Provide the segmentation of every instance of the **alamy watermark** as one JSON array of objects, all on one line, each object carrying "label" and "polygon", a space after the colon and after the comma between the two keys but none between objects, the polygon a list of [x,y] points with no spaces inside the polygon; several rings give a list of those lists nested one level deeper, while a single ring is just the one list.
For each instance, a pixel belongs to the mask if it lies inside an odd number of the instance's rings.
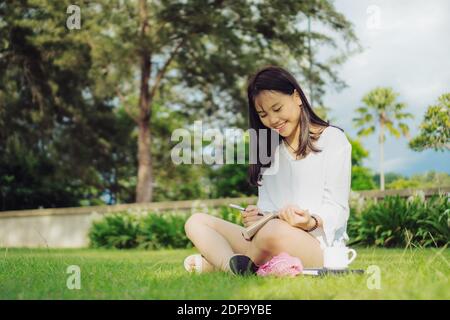
[{"label": "alamy watermark", "polygon": [[375,5],[371,5],[366,8],[366,13],[368,16],[366,22],[366,27],[370,30],[377,30],[381,29],[381,9],[379,6]]},{"label": "alamy watermark", "polygon": [[369,275],[366,282],[368,290],[375,290],[373,289],[380,290],[381,288],[381,270],[379,266],[375,265],[370,265],[367,269],[366,273]]},{"label": "alamy watermark", "polygon": [[[256,130],[251,128],[246,131],[238,128],[227,128],[222,132],[216,128],[209,128],[204,131],[202,121],[195,121],[193,131],[188,129],[182,128],[175,129],[172,133],[170,140],[180,142],[171,149],[171,159],[174,164],[236,164],[256,164],[258,159],[261,164],[265,165],[272,162],[273,159],[278,157],[279,134],[274,130],[263,128]],[[246,140],[247,136],[250,139],[248,155],[246,152]],[[272,171],[277,169],[278,161],[275,161]],[[270,138],[270,154],[267,146]],[[206,146],[202,145],[206,142],[212,142]]]},{"label": "alamy watermark", "polygon": [[69,290],[75,290],[73,289],[80,290],[81,288],[81,270],[79,266],[77,265],[71,265],[67,267],[66,273],[71,275],[67,278],[66,285]]},{"label": "alamy watermark", "polygon": [[69,5],[67,8],[66,13],[71,15],[67,17],[66,21],[66,25],[69,30],[72,30],[77,29],[77,30],[81,29],[81,10],[79,6],[75,5]]}]

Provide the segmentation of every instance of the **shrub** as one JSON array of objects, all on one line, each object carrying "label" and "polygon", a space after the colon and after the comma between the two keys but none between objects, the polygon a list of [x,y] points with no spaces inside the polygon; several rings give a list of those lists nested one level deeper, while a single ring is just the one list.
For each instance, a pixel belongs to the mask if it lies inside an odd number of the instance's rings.
[{"label": "shrub", "polygon": [[[113,248],[122,249],[138,248],[151,249],[174,248],[187,248],[192,247],[191,241],[187,238],[184,228],[185,223],[190,215],[183,213],[154,213],[150,212],[139,216],[124,212],[112,214],[107,215],[100,220],[93,223],[89,233],[90,243],[91,247]],[[242,225],[239,211],[225,206],[216,211],[212,210],[213,214],[233,223]]]},{"label": "shrub", "polygon": [[[241,215],[241,212],[238,210],[227,206],[223,206],[219,208],[219,217],[227,221],[243,226]],[[237,204],[245,208],[248,205],[244,204]]]},{"label": "shrub", "polygon": [[138,239],[137,239],[140,248],[150,249],[171,248],[187,248],[193,246],[185,234],[184,225],[188,217],[186,214],[182,215],[178,214],[170,214],[166,213],[164,214],[156,213],[154,214],[149,214],[143,218],[140,224]]},{"label": "shrub", "polygon": [[107,215],[99,221],[94,222],[89,232],[90,243],[92,247],[112,248],[125,249],[134,248],[138,246],[137,237],[139,230],[139,221],[137,217],[133,215],[125,213],[117,213],[115,214]]},{"label": "shrub", "polygon": [[450,211],[448,208],[448,196],[435,195],[426,201],[421,197],[411,197],[408,199],[403,199],[398,196],[390,196],[379,202],[370,204],[359,214],[352,213],[348,225],[348,229],[351,240],[349,244],[373,245],[387,247],[395,247],[412,245],[425,247],[430,246],[443,246],[448,244],[450,237],[448,222]]},{"label": "shrub", "polygon": [[[450,216],[449,199],[447,195],[435,195],[425,200],[423,194],[405,199],[395,196],[389,196],[380,201],[363,200],[353,196],[351,203],[350,216],[347,229],[350,239],[349,245],[372,245],[386,247],[403,247],[411,245],[423,247],[436,246],[448,246],[450,238],[450,231],[449,226]],[[127,249],[132,248],[159,249],[164,248],[190,248],[192,244],[185,234],[184,225],[190,215],[183,213],[149,213],[138,216],[127,213],[117,213],[108,215],[99,221],[94,222],[89,233],[92,247]],[[242,226],[241,213],[237,210],[223,205],[216,210],[211,210],[211,214],[215,215],[223,219]],[[241,204],[244,208],[247,204]]]}]

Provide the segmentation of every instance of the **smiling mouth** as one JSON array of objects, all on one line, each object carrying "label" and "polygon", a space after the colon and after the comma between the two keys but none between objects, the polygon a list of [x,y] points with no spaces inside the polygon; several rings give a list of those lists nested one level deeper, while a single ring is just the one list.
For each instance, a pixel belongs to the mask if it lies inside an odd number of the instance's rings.
[{"label": "smiling mouth", "polygon": [[281,126],[277,127],[275,127],[276,130],[280,130],[285,126],[287,122],[284,122]]}]

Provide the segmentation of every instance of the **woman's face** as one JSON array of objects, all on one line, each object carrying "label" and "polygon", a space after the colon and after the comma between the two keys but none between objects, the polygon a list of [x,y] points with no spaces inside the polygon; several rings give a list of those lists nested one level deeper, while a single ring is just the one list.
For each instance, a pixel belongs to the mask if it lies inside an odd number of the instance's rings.
[{"label": "woman's face", "polygon": [[297,91],[295,89],[292,95],[288,95],[277,91],[264,90],[259,93],[255,100],[255,108],[262,122],[265,126],[278,132],[282,137],[289,137],[297,128],[299,121],[301,100]]}]

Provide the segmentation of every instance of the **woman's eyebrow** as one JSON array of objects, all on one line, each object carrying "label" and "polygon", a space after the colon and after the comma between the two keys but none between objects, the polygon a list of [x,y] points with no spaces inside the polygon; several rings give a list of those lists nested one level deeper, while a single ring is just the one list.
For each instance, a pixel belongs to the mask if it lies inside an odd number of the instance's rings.
[{"label": "woman's eyebrow", "polygon": [[[277,102],[273,104],[270,108],[272,109],[280,103],[278,102]],[[263,110],[261,111],[257,111],[257,113],[261,113],[266,111]]]}]

